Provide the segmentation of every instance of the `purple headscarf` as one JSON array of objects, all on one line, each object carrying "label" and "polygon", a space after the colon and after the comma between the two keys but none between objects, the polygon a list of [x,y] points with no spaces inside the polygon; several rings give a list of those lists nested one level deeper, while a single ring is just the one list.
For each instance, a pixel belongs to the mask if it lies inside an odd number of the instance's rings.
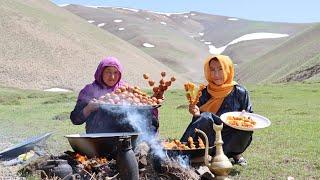
[{"label": "purple headscarf", "polygon": [[119,81],[112,87],[108,87],[110,88],[114,88],[118,84],[121,79],[122,72],[123,70],[122,66],[118,60],[114,57],[107,57],[101,61],[98,66],[94,76],[95,80],[98,84],[102,86],[106,86],[107,85],[103,82],[102,75],[103,71],[105,67],[110,67],[110,66],[114,67],[120,72],[120,76]]},{"label": "purple headscarf", "polygon": [[[112,92],[119,87],[125,84],[121,79],[123,70],[123,68],[117,58],[113,57],[105,57],[99,64],[94,75],[95,80],[93,83],[86,85],[84,89],[82,89],[79,95],[78,100],[84,101],[87,102],[94,98],[96,98],[96,99],[105,94],[108,93]],[[118,81],[115,85],[111,87],[106,85],[103,81],[102,76],[103,70],[107,67],[111,67],[109,66],[115,67],[120,73],[120,77]]]}]

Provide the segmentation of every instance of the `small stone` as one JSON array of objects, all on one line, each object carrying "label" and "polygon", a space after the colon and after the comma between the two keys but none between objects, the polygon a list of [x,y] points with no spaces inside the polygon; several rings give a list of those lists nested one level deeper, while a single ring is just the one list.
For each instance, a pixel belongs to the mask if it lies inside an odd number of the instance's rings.
[{"label": "small stone", "polygon": [[214,180],[214,176],[215,178],[214,174],[211,173],[210,169],[206,166],[201,166],[196,170],[196,174],[197,173],[199,174],[201,178],[203,178],[207,180]]},{"label": "small stone", "polygon": [[289,176],[288,175],[287,180],[294,180],[295,178],[291,176]]}]

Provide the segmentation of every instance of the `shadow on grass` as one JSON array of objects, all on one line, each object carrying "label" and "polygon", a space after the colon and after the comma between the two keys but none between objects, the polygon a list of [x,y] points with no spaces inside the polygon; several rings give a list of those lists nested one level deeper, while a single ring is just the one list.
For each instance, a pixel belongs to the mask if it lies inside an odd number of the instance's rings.
[{"label": "shadow on grass", "polygon": [[188,109],[189,107],[189,105],[185,104],[183,104],[178,106],[177,105],[176,109]]},{"label": "shadow on grass", "polygon": [[70,112],[64,112],[62,113],[57,115],[52,118],[52,120],[59,120],[60,121],[69,120],[70,114]]},{"label": "shadow on grass", "polygon": [[66,94],[60,94],[56,96],[51,98],[50,99],[43,102],[41,103],[44,104],[52,104],[59,103],[72,102],[76,102],[76,98],[74,96],[70,96]]},{"label": "shadow on grass", "polygon": [[300,115],[298,116],[303,115],[307,115],[309,113],[305,112],[297,112],[292,115]]},{"label": "shadow on grass", "polygon": [[14,96],[10,97],[6,96],[4,97],[0,97],[0,104],[3,105],[21,105],[20,99],[21,101],[22,97],[18,96]]},{"label": "shadow on grass", "polygon": [[276,96],[272,97],[272,99],[284,99],[284,97],[280,96]]},{"label": "shadow on grass", "polygon": [[27,98],[31,99],[40,98],[44,98],[49,96],[46,94],[36,92],[34,93],[29,93],[31,94],[27,95]]},{"label": "shadow on grass", "polygon": [[229,174],[231,176],[236,176],[240,175],[241,172],[238,170],[233,168]]}]

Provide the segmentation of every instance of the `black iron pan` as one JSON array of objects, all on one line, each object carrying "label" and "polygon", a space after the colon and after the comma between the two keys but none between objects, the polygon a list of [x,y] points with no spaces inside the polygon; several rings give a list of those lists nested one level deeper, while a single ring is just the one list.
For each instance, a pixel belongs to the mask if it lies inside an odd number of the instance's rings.
[{"label": "black iron pan", "polygon": [[131,141],[133,146],[134,146],[139,133],[135,132],[120,132],[118,133],[103,133],[81,134],[76,134],[66,135],[65,137],[68,139],[69,143],[74,151],[86,156],[91,157],[99,157],[106,156],[112,154],[114,154],[117,150],[117,146],[119,139],[124,138],[131,137]]}]

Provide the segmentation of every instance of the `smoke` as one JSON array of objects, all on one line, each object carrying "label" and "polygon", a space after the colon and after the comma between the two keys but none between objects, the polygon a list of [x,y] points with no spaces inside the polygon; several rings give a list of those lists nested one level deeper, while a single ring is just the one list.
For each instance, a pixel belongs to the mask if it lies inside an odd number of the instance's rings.
[{"label": "smoke", "polygon": [[120,119],[119,119],[121,123],[125,124],[129,123],[133,128],[135,131],[140,133],[138,137],[137,143],[142,142],[144,141],[148,143],[151,148],[151,152],[155,155],[162,159],[166,158],[166,154],[164,150],[160,140],[156,132],[156,131],[155,127],[151,126],[152,122],[151,123],[153,117],[152,116],[152,109],[142,109],[146,107],[118,106],[115,107],[117,108],[109,108],[113,106],[108,106],[108,111],[112,111],[113,113],[124,114],[125,114],[124,118]]},{"label": "smoke", "polygon": [[190,160],[189,162],[189,157],[185,155],[179,155],[181,156],[177,156],[177,160],[180,165],[184,168],[186,169],[189,168]]},{"label": "smoke", "polygon": [[[125,124],[129,123],[133,128],[135,131],[140,133],[138,137],[137,144],[142,143],[140,142],[145,142],[150,146],[151,152],[152,153],[156,156],[163,160],[167,159],[168,157],[163,147],[154,127],[151,126],[152,116],[152,109],[141,109],[144,107],[138,108],[140,107],[124,106],[116,106],[116,108],[109,108],[112,106],[108,106],[108,110],[111,111],[110,110],[114,113],[125,114],[124,118],[122,119],[118,119],[122,122],[121,123]],[[189,168],[190,161],[188,156],[180,155],[175,157],[175,160],[184,168]]]},{"label": "smoke", "polygon": [[146,114],[140,113],[137,110],[127,111],[127,118],[126,120],[132,125],[135,130],[141,133],[139,136],[139,141],[142,142],[144,141],[148,143],[151,148],[151,150],[154,154],[162,159],[166,157],[166,153],[164,151],[160,141],[153,127],[150,127],[151,122],[149,122],[153,119],[147,117]]}]

